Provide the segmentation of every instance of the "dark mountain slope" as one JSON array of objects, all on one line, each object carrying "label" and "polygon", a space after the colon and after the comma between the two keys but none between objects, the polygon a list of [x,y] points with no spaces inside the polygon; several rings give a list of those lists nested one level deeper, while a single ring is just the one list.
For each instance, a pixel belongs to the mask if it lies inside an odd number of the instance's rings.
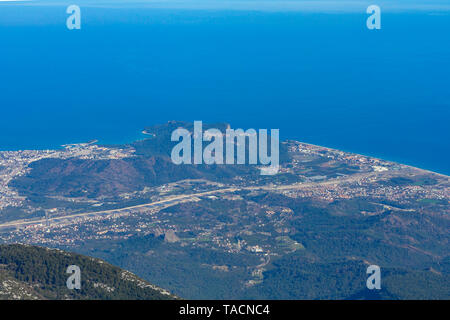
[{"label": "dark mountain slope", "polygon": [[[73,253],[58,250],[26,245],[15,244],[13,245],[0,245],[0,299],[142,299],[151,300],[172,299],[177,298],[164,290],[152,285],[129,272],[109,264],[101,260]],[[68,265],[75,265],[79,267],[81,272],[81,286],[80,290],[67,288],[66,282],[70,274],[66,273]]]}]

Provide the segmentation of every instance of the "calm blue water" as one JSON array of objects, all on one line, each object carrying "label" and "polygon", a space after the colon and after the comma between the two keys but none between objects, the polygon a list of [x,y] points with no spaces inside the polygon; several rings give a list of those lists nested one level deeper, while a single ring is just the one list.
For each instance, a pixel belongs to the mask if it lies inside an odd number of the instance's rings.
[{"label": "calm blue water", "polygon": [[163,10],[131,8],[114,9],[86,7],[82,9],[82,31],[68,31],[65,26],[65,7],[28,7],[13,5],[0,5],[0,149],[48,148],[67,143],[98,139],[106,143],[116,143],[141,138],[140,132],[145,126],[174,119],[230,122],[233,128],[279,128],[283,139],[289,138],[379,157],[450,174],[450,17],[449,12],[383,12],[382,30],[374,32],[365,28],[366,12],[333,14],[282,12]]}]

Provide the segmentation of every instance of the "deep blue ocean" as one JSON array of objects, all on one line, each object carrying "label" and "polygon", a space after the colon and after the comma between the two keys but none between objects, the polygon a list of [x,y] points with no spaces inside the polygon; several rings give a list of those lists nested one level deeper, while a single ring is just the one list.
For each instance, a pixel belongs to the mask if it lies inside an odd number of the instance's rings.
[{"label": "deep blue ocean", "polygon": [[212,10],[135,8],[82,7],[82,29],[69,31],[66,27],[66,6],[30,6],[0,3],[0,150],[40,148],[55,148],[62,144],[98,139],[104,143],[120,143],[142,138],[141,130],[146,126],[171,120],[201,120],[205,122],[229,122],[233,128],[279,128],[282,139],[293,139],[396,161],[450,175],[450,11],[395,11],[382,13],[382,30],[371,31],[366,29],[366,12],[332,13],[287,11],[267,12],[240,10]]}]

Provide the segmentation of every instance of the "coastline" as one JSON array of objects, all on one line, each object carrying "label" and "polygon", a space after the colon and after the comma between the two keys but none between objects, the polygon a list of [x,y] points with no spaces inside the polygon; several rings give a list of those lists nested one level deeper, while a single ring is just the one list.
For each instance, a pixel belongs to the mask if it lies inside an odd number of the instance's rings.
[{"label": "coastline", "polygon": [[288,139],[284,141],[294,141],[299,142],[303,144],[311,146],[316,147],[324,148],[328,150],[338,151],[350,154],[363,156],[366,157],[382,161],[390,162],[394,164],[400,165],[413,169],[422,171],[428,173],[434,174],[445,177],[450,178],[450,173],[448,174],[442,173],[434,170],[416,166],[415,165],[407,164],[406,163],[388,159],[357,152],[334,148],[305,142],[293,139]]},{"label": "coastline", "polygon": [[[144,129],[139,132],[140,137],[136,137],[131,141],[115,141],[107,142],[101,139],[91,139],[85,142],[72,142],[48,148],[42,148],[10,149],[12,148],[5,149],[0,147],[0,153],[5,152],[13,152],[36,151],[56,151],[65,149],[67,146],[86,145],[90,145],[95,144],[99,146],[118,147],[136,142],[145,140],[155,136],[155,134],[151,133]],[[450,178],[450,173],[448,174],[437,171],[434,169],[424,167],[388,159],[386,158],[368,154],[332,147],[302,141],[297,139],[290,138],[280,141],[280,143],[291,141],[301,143],[309,146],[322,148],[327,150],[343,152],[345,153],[362,156],[374,159],[408,167],[414,169],[448,178]]]}]

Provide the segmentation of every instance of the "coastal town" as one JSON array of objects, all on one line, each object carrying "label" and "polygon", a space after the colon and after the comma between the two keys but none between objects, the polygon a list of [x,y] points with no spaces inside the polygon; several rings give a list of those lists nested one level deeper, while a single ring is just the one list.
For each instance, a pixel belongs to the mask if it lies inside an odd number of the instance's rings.
[{"label": "coastal town", "polygon": [[[281,142],[280,168],[278,174],[270,176],[259,175],[259,165],[251,166],[176,166],[170,160],[169,130],[163,126],[153,130],[146,130],[149,139],[123,145],[106,146],[93,142],[66,145],[56,150],[0,151],[0,243],[22,243],[73,251],[105,259],[139,274],[140,269],[147,280],[166,286],[165,277],[154,275],[169,272],[171,278],[178,277],[181,265],[203,270],[202,274],[239,279],[235,286],[248,291],[266,284],[268,270],[280,267],[278,261],[300,257],[317,261],[317,252],[329,252],[329,247],[338,245],[335,254],[340,259],[364,259],[358,248],[379,247],[380,242],[408,251],[407,255],[428,255],[433,262],[445,253],[447,245],[447,223],[450,211],[450,177],[389,161],[291,140]],[[397,249],[385,249],[380,255],[397,254]],[[432,249],[427,245],[429,236],[435,238]],[[350,241],[339,250],[341,241]]]},{"label": "coastal town", "polygon": [[[7,220],[3,216],[0,225],[0,242],[20,242],[54,247],[63,246],[82,246],[85,242],[118,241],[151,235],[166,242],[184,247],[213,248],[230,253],[246,252],[260,257],[263,262],[273,256],[303,249],[303,245],[289,236],[292,231],[290,221],[295,215],[291,207],[275,202],[271,203],[259,202],[254,199],[264,195],[277,195],[290,199],[310,201],[322,207],[356,199],[366,204],[343,214],[354,214],[371,216],[383,214],[386,210],[397,212],[419,212],[426,210],[421,204],[440,206],[439,215],[449,215],[450,181],[448,177],[403,165],[368,157],[294,141],[285,143],[291,160],[282,164],[280,174],[295,176],[297,181],[287,183],[275,179],[266,184],[253,180],[235,178],[233,185],[201,179],[190,179],[171,182],[109,197],[67,197],[49,194],[47,198],[61,205],[53,207],[36,206],[11,186],[10,182],[19,176],[28,175],[34,163],[43,159],[81,159],[94,161],[123,159],[136,157],[134,148],[115,148],[99,146],[94,143],[67,145],[60,150],[0,152],[1,179],[0,208],[9,210],[13,207],[23,209],[20,219]],[[194,214],[200,209],[209,213],[193,219],[187,218],[185,214]],[[264,268],[255,266],[255,275],[260,274]],[[244,211],[235,207],[245,205]]]}]

